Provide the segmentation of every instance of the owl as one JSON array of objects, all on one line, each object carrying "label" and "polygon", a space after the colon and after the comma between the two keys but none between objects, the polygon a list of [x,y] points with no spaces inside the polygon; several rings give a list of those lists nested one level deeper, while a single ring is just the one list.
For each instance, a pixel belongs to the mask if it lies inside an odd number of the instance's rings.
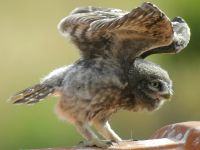
[{"label": "owl", "polygon": [[[62,35],[69,37],[73,43],[77,46],[80,52],[80,58],[72,64],[57,69],[53,71],[45,77],[37,84],[17,93],[9,99],[16,104],[22,103],[29,104],[37,103],[42,99],[50,95],[55,95],[59,97],[56,109],[57,114],[62,118],[69,121],[76,127],[78,131],[86,140],[81,143],[85,146],[94,146],[106,148],[113,142],[119,142],[123,140],[111,129],[108,121],[111,115],[121,109],[137,112],[142,110],[153,111],[157,109],[172,96],[172,82],[167,72],[158,65],[143,59],[152,54],[165,53],[177,53],[186,47],[190,39],[190,30],[186,22],[180,17],[176,17],[171,21],[159,8],[152,4],[146,2],[129,12],[111,8],[90,7],[75,8],[70,15],[62,19],[58,25],[58,29]],[[100,140],[91,127],[93,124],[96,130],[106,140]]]}]

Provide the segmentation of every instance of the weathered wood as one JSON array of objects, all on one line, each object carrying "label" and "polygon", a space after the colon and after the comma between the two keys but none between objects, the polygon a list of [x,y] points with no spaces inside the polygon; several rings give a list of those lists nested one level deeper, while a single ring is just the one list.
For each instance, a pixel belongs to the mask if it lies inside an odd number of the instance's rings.
[{"label": "weathered wood", "polygon": [[[114,144],[113,146],[109,147],[109,150],[131,150],[154,150],[158,148],[160,149],[158,150],[166,150],[166,148],[170,149],[174,149],[182,147],[183,149],[184,145],[183,143],[179,143],[175,142],[172,140],[165,138],[161,139],[148,140],[136,141],[128,141],[122,142],[118,144]],[[43,150],[102,150],[99,148],[94,148],[96,147],[91,148],[85,147],[73,147],[69,148],[60,148],[40,149]]]},{"label": "weathered wood", "polygon": [[184,149],[189,150],[200,150],[200,121],[193,121],[189,122],[185,122],[169,125],[162,128],[155,132],[155,134],[151,137],[156,139],[161,138],[167,138],[172,140],[178,143],[179,142],[184,143]]}]

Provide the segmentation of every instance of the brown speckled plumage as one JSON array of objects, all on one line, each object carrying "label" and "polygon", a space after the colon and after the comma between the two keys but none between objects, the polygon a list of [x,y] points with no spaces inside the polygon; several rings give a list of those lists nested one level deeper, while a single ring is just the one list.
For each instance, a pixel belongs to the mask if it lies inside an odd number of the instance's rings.
[{"label": "brown speckled plumage", "polygon": [[128,56],[132,60],[137,56],[146,51],[155,48],[168,45],[172,42],[173,38],[173,31],[171,23],[167,16],[159,9],[154,5],[150,3],[145,3],[139,7],[134,9],[130,12],[126,12],[121,10],[109,8],[104,8],[86,7],[75,9],[71,14],[71,15],[61,20],[58,26],[59,29],[63,35],[69,35],[72,40],[78,47],[81,51],[84,57],[94,57],[94,55],[111,55],[115,57]]},{"label": "brown speckled plumage", "polygon": [[60,68],[55,70],[48,75],[38,84],[18,93],[10,98],[15,103],[35,103],[50,94],[58,95],[60,99],[56,107],[56,111],[59,116],[75,125],[77,129],[87,141],[82,144],[89,146],[107,147],[110,143],[105,142],[98,139],[95,133],[91,130],[90,126],[94,125],[97,130],[105,139],[117,142],[122,140],[110,127],[108,120],[113,113],[120,109],[125,109],[131,111],[136,111],[145,110],[152,111],[157,109],[167,100],[172,96],[172,83],[167,72],[157,65],[142,59],[149,55],[157,53],[177,53],[187,46],[190,38],[190,30],[183,18],[177,17],[171,22],[165,14],[161,10],[151,3],[144,3],[139,7],[134,9],[130,12],[126,12],[118,9],[108,8],[85,7],[75,9],[70,15],[61,20],[58,26],[59,31],[64,35],[69,35],[74,44],[78,47],[81,53],[81,58],[71,65]]}]

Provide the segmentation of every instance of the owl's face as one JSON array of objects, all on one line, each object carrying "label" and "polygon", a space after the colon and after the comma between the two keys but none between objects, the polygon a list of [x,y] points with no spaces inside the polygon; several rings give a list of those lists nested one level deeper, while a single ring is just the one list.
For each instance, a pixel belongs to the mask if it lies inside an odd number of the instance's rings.
[{"label": "owl's face", "polygon": [[131,92],[135,97],[138,103],[144,108],[150,111],[157,109],[167,100],[171,97],[173,92],[172,87],[172,82],[169,77],[168,73],[157,65],[153,63],[140,59],[136,59],[129,71],[129,83],[131,88]]}]

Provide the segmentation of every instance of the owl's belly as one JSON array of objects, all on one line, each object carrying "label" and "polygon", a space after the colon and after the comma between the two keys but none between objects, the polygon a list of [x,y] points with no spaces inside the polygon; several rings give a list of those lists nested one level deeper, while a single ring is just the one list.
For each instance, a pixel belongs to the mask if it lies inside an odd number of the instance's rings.
[{"label": "owl's belly", "polygon": [[122,95],[122,91],[118,89],[114,89],[111,88],[107,89],[103,89],[101,90],[90,99],[81,99],[75,96],[71,96],[71,97],[66,95],[62,96],[60,101],[58,102],[56,112],[57,110],[57,113],[61,118],[66,119],[71,122],[73,123],[77,121],[90,122],[94,121],[95,120],[108,119],[112,113],[116,112],[120,107],[123,101]]}]

